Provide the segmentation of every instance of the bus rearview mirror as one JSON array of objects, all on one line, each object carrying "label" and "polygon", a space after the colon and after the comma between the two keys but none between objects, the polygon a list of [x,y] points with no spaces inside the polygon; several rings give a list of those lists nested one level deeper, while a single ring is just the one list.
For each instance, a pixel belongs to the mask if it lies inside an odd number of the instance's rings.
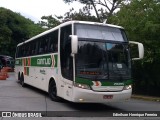
[{"label": "bus rearview mirror", "polygon": [[144,47],[142,43],[137,42],[133,41],[129,41],[130,44],[134,44],[138,45],[138,48],[139,58],[132,58],[132,60],[138,60],[143,59],[144,55]]},{"label": "bus rearview mirror", "polygon": [[70,35],[71,39],[71,46],[72,54],[77,54],[78,50],[78,36],[74,35]]}]

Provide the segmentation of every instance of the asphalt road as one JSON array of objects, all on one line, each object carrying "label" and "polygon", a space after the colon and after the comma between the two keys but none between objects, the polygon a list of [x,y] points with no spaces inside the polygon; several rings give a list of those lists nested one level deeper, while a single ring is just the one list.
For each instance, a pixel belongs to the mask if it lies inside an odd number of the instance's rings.
[{"label": "asphalt road", "polygon": [[[14,73],[9,73],[9,78],[6,80],[0,80],[0,114],[5,111],[10,112],[10,111],[20,113],[24,113],[28,115],[29,114],[25,112],[38,112],[41,114],[42,118],[31,118],[34,119],[44,119],[44,115],[45,116],[53,116],[51,117],[45,117],[45,119],[50,120],[54,120],[52,119],[59,120],[66,120],[66,119],[70,120],[74,119],[81,120],[104,120],[108,119],[113,120],[123,120],[127,119],[135,120],[139,119],[150,120],[160,120],[160,117],[148,117],[145,115],[145,117],[138,117],[146,113],[151,114],[156,113],[154,114],[159,116],[160,114],[160,102],[146,101],[139,100],[133,99],[129,100],[129,101],[112,103],[100,104],[84,104],[72,103],[67,101],[57,102],[51,101],[47,93],[37,89],[30,86],[28,86],[24,88],[15,80]],[[0,120],[14,119],[17,120],[17,118],[13,118],[1,117]],[[121,117],[119,116],[127,115],[131,116],[131,114],[137,114],[130,117]],[[29,119],[27,118],[22,118],[25,119]],[[131,113],[130,115],[128,114]]]}]

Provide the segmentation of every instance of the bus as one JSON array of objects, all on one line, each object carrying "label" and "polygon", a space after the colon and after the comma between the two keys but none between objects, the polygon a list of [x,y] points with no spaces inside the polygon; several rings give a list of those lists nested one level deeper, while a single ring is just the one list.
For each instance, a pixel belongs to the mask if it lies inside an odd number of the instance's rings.
[{"label": "bus", "polygon": [[11,67],[9,68],[14,69],[14,61],[13,57],[5,55],[0,55],[0,69],[2,69],[4,67]]},{"label": "bus", "polygon": [[[29,39],[17,45],[15,59],[15,77],[17,78],[23,87],[27,84],[47,92],[53,101],[59,101],[60,99],[64,99],[73,102],[96,103],[101,103],[119,101],[123,101],[127,100],[131,97],[132,91],[132,85],[133,83],[131,75],[131,60],[138,60],[143,58],[144,52],[143,44],[138,42],[128,41],[123,27],[114,25],[95,22],[81,21],[68,21],[40,34]],[[130,49],[129,44],[134,44],[137,46],[138,54],[138,58],[131,58],[130,53]]]}]

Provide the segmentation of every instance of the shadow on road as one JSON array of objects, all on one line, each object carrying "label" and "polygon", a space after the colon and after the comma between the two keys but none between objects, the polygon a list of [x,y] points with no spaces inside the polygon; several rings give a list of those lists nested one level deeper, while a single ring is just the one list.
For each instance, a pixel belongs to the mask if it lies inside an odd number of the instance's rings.
[{"label": "shadow on road", "polygon": [[75,103],[69,102],[67,103],[68,107],[70,107],[76,110],[81,111],[116,111],[120,110],[120,109],[113,107],[103,104],[97,103]]},{"label": "shadow on road", "polygon": [[[44,96],[48,96],[48,93],[35,87],[31,86],[27,84],[25,84],[24,88],[30,91],[35,92],[38,94],[40,94]],[[19,83],[20,85],[20,81],[16,81],[18,85]]]}]

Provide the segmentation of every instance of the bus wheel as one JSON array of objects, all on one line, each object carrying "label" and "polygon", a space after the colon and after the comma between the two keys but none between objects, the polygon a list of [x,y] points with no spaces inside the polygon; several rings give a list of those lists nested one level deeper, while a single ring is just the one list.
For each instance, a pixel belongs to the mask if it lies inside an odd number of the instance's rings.
[{"label": "bus wheel", "polygon": [[22,87],[25,87],[24,78],[23,73],[20,78],[20,83]]},{"label": "bus wheel", "polygon": [[59,101],[60,99],[57,95],[57,90],[55,82],[52,80],[49,85],[49,97],[50,97],[52,101]]},{"label": "bus wheel", "polygon": [[18,73],[18,83],[20,83],[21,85],[20,73]]}]

